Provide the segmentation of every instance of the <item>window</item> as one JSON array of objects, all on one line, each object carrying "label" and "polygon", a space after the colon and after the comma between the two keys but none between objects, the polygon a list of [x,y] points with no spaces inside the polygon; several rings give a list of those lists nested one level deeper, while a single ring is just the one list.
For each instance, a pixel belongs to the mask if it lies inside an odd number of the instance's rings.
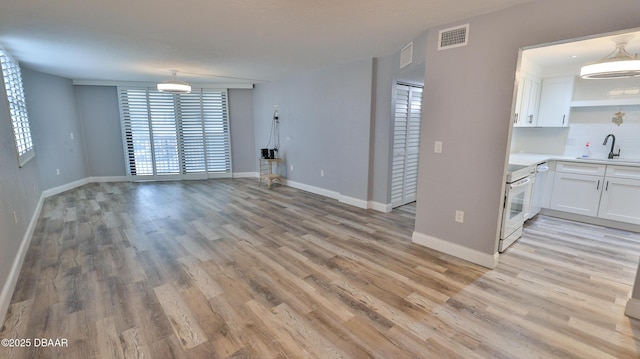
[{"label": "window", "polygon": [[4,86],[8,102],[10,115],[18,158],[19,166],[22,167],[35,155],[29,121],[22,79],[20,68],[18,62],[9,55],[4,49],[0,47],[0,68],[1,66],[4,82]]},{"label": "window", "polygon": [[208,90],[204,89],[186,94],[171,94],[148,88],[119,88],[119,95],[124,148],[128,175],[142,179],[193,179],[215,177],[231,177],[230,135],[228,119],[227,90]]}]

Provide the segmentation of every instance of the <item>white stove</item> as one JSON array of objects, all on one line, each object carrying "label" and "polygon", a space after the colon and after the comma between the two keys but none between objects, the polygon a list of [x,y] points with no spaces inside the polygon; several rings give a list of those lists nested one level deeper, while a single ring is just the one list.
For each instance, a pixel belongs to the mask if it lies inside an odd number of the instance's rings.
[{"label": "white stove", "polygon": [[521,236],[526,213],[530,200],[531,195],[530,180],[531,169],[529,166],[513,165],[509,164],[506,179],[505,199],[499,247],[499,252],[503,252]]}]

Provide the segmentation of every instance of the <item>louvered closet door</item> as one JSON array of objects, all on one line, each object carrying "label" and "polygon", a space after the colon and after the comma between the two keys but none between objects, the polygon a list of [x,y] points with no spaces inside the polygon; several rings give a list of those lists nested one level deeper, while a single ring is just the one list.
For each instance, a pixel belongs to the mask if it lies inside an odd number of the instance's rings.
[{"label": "louvered closet door", "polygon": [[391,190],[391,199],[393,208],[415,201],[417,192],[418,163],[422,98],[422,88],[398,83],[396,87],[395,117],[394,132]]}]

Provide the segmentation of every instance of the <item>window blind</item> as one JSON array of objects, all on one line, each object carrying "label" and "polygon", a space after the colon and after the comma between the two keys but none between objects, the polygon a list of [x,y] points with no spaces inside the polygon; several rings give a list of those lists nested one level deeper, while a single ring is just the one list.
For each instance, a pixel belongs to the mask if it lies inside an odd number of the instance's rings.
[{"label": "window blind", "polygon": [[231,177],[231,169],[230,134],[228,120],[227,91],[201,89],[187,94],[173,94],[161,92],[150,88],[119,88],[119,97],[121,113],[121,121],[127,169],[127,174],[132,177],[162,179],[172,178],[179,179],[190,179],[216,177]]},{"label": "window blind", "polygon": [[31,133],[22,79],[21,71],[18,62],[11,57],[1,46],[0,49],[0,68],[1,66],[4,82],[4,86],[9,106],[10,117],[12,125],[19,165],[21,167],[35,155]]}]

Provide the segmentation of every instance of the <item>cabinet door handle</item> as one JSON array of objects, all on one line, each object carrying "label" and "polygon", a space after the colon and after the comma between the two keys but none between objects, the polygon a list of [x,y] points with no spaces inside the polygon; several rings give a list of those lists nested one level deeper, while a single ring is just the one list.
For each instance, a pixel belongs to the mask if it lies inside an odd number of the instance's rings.
[{"label": "cabinet door handle", "polygon": [[565,123],[566,114],[563,114],[563,118],[562,122],[563,126]]},{"label": "cabinet door handle", "polygon": [[600,180],[598,180],[597,184],[597,188],[595,189],[599,190]]},{"label": "cabinet door handle", "polygon": [[606,184],[605,191],[608,191],[608,187],[609,181],[607,181]]}]

